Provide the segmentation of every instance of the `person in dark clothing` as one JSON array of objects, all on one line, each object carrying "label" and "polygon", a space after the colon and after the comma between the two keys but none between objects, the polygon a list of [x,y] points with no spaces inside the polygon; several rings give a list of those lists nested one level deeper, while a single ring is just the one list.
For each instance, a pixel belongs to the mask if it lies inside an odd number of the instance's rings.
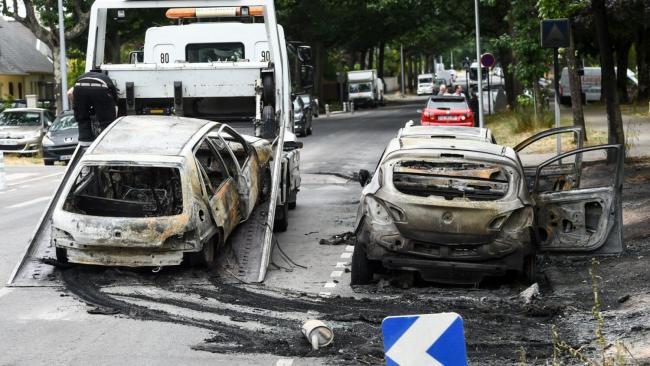
[{"label": "person in dark clothing", "polygon": [[[118,94],[117,90],[110,78],[100,71],[93,70],[82,75],[76,80],[73,91],[74,109],[74,115],[78,125],[80,145],[87,146],[111,123],[116,119],[116,109]],[[99,125],[99,129],[93,130],[91,118],[93,114]]]},{"label": "person in dark clothing", "polygon": [[473,113],[474,115],[474,125],[475,127],[479,125],[479,101],[478,96],[475,91],[471,90],[471,97],[468,101],[468,105]]}]

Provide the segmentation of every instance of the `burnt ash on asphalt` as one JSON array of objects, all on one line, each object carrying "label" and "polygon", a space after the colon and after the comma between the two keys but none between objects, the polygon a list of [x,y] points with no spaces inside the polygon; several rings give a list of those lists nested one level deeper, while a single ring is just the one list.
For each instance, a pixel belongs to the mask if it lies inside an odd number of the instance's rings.
[{"label": "burnt ash on asphalt", "polygon": [[[82,267],[61,268],[57,270],[67,292],[93,307],[89,312],[101,314],[112,314],[147,321],[170,322],[212,331],[212,337],[193,347],[197,350],[218,353],[270,354],[289,357],[322,357],[329,364],[384,364],[380,326],[383,318],[390,315],[406,315],[454,311],[464,318],[468,357],[477,365],[507,365],[520,364],[520,351],[524,349],[528,364],[543,364],[552,356],[551,327],[556,324],[560,338],[575,347],[584,347],[584,353],[595,353],[594,335],[596,323],[591,314],[593,303],[592,280],[588,272],[592,259],[583,257],[539,257],[541,296],[526,305],[518,294],[527,287],[514,281],[496,280],[477,288],[439,287],[421,284],[405,289],[387,285],[385,280],[376,285],[355,288],[355,298],[335,298],[323,299],[303,292],[275,289],[262,285],[248,285],[233,281],[232,277],[217,273],[186,268],[168,268],[157,274],[145,271]],[[605,327],[605,336],[609,341],[620,340],[625,343],[650,337],[650,314],[643,305],[644,295],[650,294],[650,274],[647,270],[650,247],[646,229],[629,231],[626,218],[626,252],[619,256],[601,258],[597,268]],[[333,327],[335,336],[333,345],[313,352],[300,332],[301,322],[312,318],[320,319]],[[635,200],[647,199],[649,184],[644,184],[645,189],[627,184],[624,203],[631,209]],[[641,171],[633,169],[627,178],[646,182],[647,169]],[[565,356],[561,364],[578,364]],[[637,215],[647,214],[647,210],[639,209]]]}]

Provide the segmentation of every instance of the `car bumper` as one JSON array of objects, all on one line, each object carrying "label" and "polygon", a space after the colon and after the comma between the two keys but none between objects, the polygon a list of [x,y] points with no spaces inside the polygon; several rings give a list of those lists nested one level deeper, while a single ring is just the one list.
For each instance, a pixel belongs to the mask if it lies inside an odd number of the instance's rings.
[{"label": "car bumper", "polygon": [[421,121],[421,125],[424,126],[451,126],[470,127],[474,127],[474,122],[475,121],[471,120],[469,121],[465,121],[459,122],[455,121],[443,122],[431,122]]},{"label": "car bumper", "polygon": [[66,161],[70,160],[75,150],[77,145],[75,143],[74,145],[56,146],[43,146],[43,159],[51,161]]},{"label": "car bumper", "polygon": [[[452,284],[474,284],[480,281],[487,276],[503,276],[510,269],[508,265],[504,263],[489,264],[483,263],[459,262],[428,260],[409,257],[389,256],[382,259],[382,264],[384,268],[395,270],[417,271],[423,279],[427,281]],[[521,263],[521,260],[515,259],[515,262]]]},{"label": "car bumper", "polygon": [[159,251],[147,249],[133,248],[128,248],[104,250],[97,249],[89,250],[82,250],[74,248],[66,248],[69,263],[91,265],[129,267],[151,267],[181,265],[183,258],[184,251]]},{"label": "car bumper", "polygon": [[6,143],[7,139],[3,141],[0,141],[0,152],[7,153],[25,154],[29,154],[38,153],[40,150],[40,140],[20,140],[12,141],[10,145]]}]

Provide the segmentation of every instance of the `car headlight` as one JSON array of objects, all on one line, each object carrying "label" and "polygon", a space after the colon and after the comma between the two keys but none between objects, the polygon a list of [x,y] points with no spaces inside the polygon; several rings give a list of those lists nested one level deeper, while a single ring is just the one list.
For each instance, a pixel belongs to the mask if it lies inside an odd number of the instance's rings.
[{"label": "car headlight", "polygon": [[50,146],[54,145],[54,143],[47,135],[43,137],[42,144],[44,146]]},{"label": "car headlight", "polygon": [[382,225],[388,225],[393,223],[393,220],[386,207],[382,204],[380,200],[372,196],[366,196],[366,210],[371,220],[376,223]]}]

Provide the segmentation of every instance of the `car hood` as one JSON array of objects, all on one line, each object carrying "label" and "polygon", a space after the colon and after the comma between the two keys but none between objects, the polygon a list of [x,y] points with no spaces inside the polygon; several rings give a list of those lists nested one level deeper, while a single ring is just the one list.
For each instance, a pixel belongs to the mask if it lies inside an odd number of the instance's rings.
[{"label": "car hood", "polygon": [[67,129],[58,131],[50,132],[47,137],[56,145],[60,145],[77,144],[78,140],[78,129],[74,128],[70,128],[72,129]]},{"label": "car hood", "polygon": [[31,134],[35,132],[39,132],[42,128],[39,126],[28,126],[24,127],[18,126],[0,126],[0,138],[21,138],[25,134]]}]

